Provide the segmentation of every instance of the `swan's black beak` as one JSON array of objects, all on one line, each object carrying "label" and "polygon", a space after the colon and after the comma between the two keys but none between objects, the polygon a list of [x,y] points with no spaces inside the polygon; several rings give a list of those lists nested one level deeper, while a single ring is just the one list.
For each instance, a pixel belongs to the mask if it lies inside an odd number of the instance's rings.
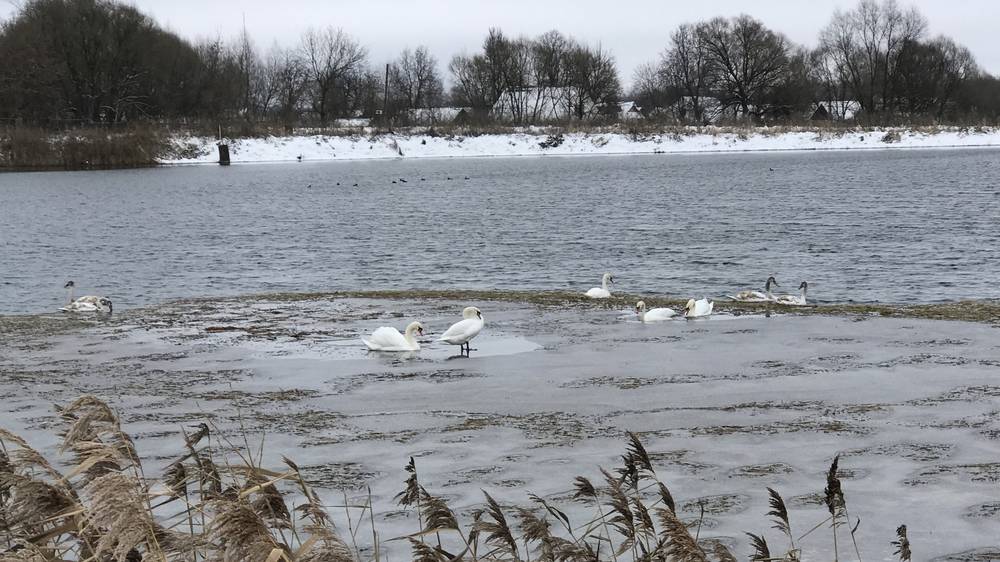
[{"label": "swan's black beak", "polygon": [[477,317],[480,319],[482,319],[482,316],[481,311],[477,311]]}]

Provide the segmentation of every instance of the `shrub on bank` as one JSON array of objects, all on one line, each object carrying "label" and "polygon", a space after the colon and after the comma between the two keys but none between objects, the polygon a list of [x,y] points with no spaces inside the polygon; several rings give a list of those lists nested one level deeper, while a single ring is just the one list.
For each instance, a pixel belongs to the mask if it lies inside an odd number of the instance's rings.
[{"label": "shrub on bank", "polygon": [[0,168],[17,169],[95,169],[154,166],[166,149],[165,136],[153,126],[135,126],[119,130],[110,130],[102,128],[81,130],[56,134],[35,128],[16,127],[0,132]]}]

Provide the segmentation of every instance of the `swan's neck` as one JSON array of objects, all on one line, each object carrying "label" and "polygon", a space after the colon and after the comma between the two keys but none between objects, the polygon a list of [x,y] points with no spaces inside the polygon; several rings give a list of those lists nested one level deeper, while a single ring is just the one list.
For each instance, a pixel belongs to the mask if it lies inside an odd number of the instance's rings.
[{"label": "swan's neck", "polygon": [[414,330],[407,329],[404,335],[405,340],[409,345],[413,346],[416,342]]},{"label": "swan's neck", "polygon": [[769,300],[773,300],[774,298],[769,283],[766,287],[766,296]]},{"label": "swan's neck", "polygon": [[607,278],[605,277],[606,278],[602,278],[602,288],[606,291],[608,291],[608,285],[609,283]]},{"label": "swan's neck", "polygon": [[67,290],[68,300],[69,304],[73,302],[74,292],[74,287],[70,286]]},{"label": "swan's neck", "polygon": [[640,322],[644,322],[646,313],[646,309],[640,309],[638,314]]},{"label": "swan's neck", "polygon": [[804,303],[806,299],[807,288],[802,288],[800,291],[801,298],[803,302]]}]

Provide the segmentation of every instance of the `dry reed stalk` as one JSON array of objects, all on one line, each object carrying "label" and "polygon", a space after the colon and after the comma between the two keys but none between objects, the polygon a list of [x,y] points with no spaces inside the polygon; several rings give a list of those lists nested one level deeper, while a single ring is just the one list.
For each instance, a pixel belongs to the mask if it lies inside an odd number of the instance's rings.
[{"label": "dry reed stalk", "polygon": [[773,528],[783,533],[789,539],[789,549],[785,557],[792,560],[797,560],[799,556],[799,552],[796,548],[790,524],[788,512],[782,497],[776,490],[768,487],[769,501],[770,510],[765,514],[772,517]]},{"label": "dry reed stalk", "polygon": [[166,560],[169,552],[176,552],[178,542],[155,521],[147,503],[147,493],[142,483],[133,476],[118,472],[110,472],[89,481],[83,490],[86,500],[86,511],[84,517],[84,531],[98,538],[94,548],[94,554],[99,557],[107,556],[116,561],[124,561],[133,551],[142,553],[143,560]]},{"label": "dry reed stalk", "polygon": [[755,535],[751,533],[746,533],[750,538],[753,551],[750,558],[751,562],[768,562],[772,560],[768,545],[763,535]]},{"label": "dry reed stalk", "polygon": [[492,521],[479,521],[479,531],[487,534],[485,540],[486,544],[493,546],[499,551],[504,553],[516,561],[520,560],[517,545],[502,509],[498,503],[484,490],[483,493],[486,499],[487,506],[485,512]]},{"label": "dry reed stalk", "polygon": [[611,508],[608,521],[609,525],[619,533],[624,539],[619,548],[614,550],[616,557],[631,549],[636,557],[636,527],[635,520],[628,498],[624,493],[623,481],[615,477],[605,470],[601,469],[608,487],[608,494],[609,500],[607,505]]},{"label": "dry reed stalk", "polygon": [[898,526],[896,530],[897,540],[891,542],[890,544],[896,547],[894,555],[898,556],[901,562],[909,562],[911,558],[910,542],[908,540],[906,524]]},{"label": "dry reed stalk", "polygon": [[209,502],[207,509],[212,515],[207,533],[212,546],[221,550],[221,560],[266,560],[276,548],[287,552],[287,548],[276,541],[269,528],[249,502],[242,500],[214,499]]},{"label": "dry reed stalk", "polygon": [[840,519],[843,515],[846,504],[838,474],[839,454],[833,460],[827,474],[827,484],[824,490],[824,501],[831,515],[831,528],[833,533],[834,555],[834,562],[839,561],[839,553],[837,539],[837,529],[841,524]]},{"label": "dry reed stalk", "polygon": [[662,549],[665,555],[678,562],[708,562],[706,554],[691,535],[687,527],[676,515],[673,511],[665,508],[658,508],[656,512],[659,519]]}]

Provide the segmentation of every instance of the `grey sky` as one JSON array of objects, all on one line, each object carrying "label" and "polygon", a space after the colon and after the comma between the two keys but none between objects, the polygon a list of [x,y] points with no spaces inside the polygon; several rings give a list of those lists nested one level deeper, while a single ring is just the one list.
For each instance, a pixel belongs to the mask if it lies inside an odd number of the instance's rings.
[{"label": "grey sky", "polygon": [[[447,81],[446,64],[453,54],[476,52],[489,27],[498,26],[508,34],[533,36],[555,28],[589,44],[601,44],[615,55],[624,84],[629,84],[635,67],[656,58],[667,42],[667,35],[676,25],[720,15],[729,16],[747,12],[799,43],[814,47],[819,30],[827,24],[835,8],[849,9],[856,5],[855,0],[753,0],[634,0],[617,2],[586,0],[289,0],[130,0],[133,4],[182,36],[192,39],[217,36],[230,37],[239,32],[245,14],[247,28],[263,51],[273,44],[294,45],[305,28],[331,25],[343,28],[368,48],[373,66],[390,61],[405,47],[426,44],[440,61]],[[1000,43],[997,39],[997,27],[1000,22],[1000,0],[900,0],[902,6],[916,5],[928,19],[930,35],[946,34],[968,47],[982,67],[993,74],[1000,74]],[[7,17],[14,11],[12,0],[1,0],[0,15]]]}]

